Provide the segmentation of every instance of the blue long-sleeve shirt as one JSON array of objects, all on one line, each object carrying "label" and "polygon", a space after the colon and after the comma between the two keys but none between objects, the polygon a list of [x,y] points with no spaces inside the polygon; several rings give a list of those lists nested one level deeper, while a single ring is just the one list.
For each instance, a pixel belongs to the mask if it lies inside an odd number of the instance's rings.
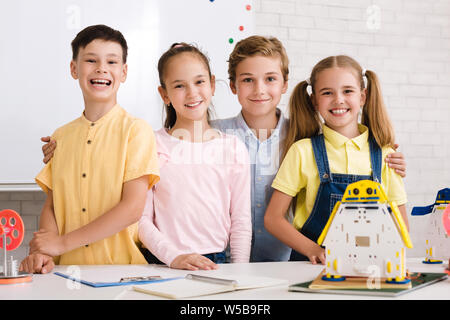
[{"label": "blue long-sleeve shirt", "polygon": [[285,261],[289,260],[291,249],[269,233],[264,226],[264,215],[273,192],[271,185],[281,163],[282,149],[282,144],[285,137],[288,125],[288,121],[283,115],[281,111],[277,109],[278,122],[276,128],[272,130],[269,138],[262,141],[259,140],[248,126],[241,113],[232,118],[215,120],[211,121],[211,125],[215,128],[229,134],[237,135],[244,143],[249,151],[251,167],[251,197],[252,231],[251,262],[280,261]]}]

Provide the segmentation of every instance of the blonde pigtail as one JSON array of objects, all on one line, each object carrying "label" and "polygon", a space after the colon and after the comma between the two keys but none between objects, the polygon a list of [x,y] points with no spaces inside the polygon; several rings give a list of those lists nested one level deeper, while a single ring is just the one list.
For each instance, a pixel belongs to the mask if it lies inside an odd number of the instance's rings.
[{"label": "blonde pigtail", "polygon": [[308,83],[307,81],[302,81],[296,85],[290,97],[289,104],[289,126],[287,135],[283,147],[283,159],[290,147],[298,140],[311,137],[320,133],[321,125],[320,120],[311,100],[311,98],[307,91]]},{"label": "blonde pigtail", "polygon": [[369,130],[377,142],[380,147],[389,146],[393,147],[395,140],[395,136],[393,127],[384,102],[379,81],[377,76],[374,71],[366,70],[365,73],[367,80],[366,101],[364,105],[361,119],[361,123],[369,128]]}]

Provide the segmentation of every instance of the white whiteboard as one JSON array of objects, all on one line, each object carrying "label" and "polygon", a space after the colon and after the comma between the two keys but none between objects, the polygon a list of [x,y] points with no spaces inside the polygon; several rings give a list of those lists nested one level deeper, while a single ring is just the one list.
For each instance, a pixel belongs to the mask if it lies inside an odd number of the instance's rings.
[{"label": "white whiteboard", "polygon": [[[213,99],[216,114],[219,118],[233,116],[240,110],[237,100],[228,87],[227,59],[237,41],[253,34],[254,18],[252,0],[92,0],[2,0],[0,15],[1,48],[0,53],[0,106],[1,110],[0,133],[2,155],[0,159],[0,187],[34,183],[34,178],[43,166],[40,137],[52,134],[56,128],[80,116],[83,110],[82,95],[77,82],[70,77],[69,66],[72,54],[70,43],[79,31],[87,26],[95,24],[105,24],[123,33],[129,45],[128,66],[128,78],[119,90],[118,101],[128,112],[149,122],[155,130],[162,127],[162,102],[157,91],[158,82],[157,63],[160,56],[174,42],[196,43],[210,58],[212,70],[217,79],[215,95]],[[229,38],[235,40],[231,45]]]}]

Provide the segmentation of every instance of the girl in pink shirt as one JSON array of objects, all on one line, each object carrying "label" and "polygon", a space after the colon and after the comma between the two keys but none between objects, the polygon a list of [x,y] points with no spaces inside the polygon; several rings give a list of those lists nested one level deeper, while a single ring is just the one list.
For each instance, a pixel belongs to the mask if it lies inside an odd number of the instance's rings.
[{"label": "girl in pink shirt", "polygon": [[139,238],[147,249],[144,254],[149,263],[163,263],[173,268],[193,270],[202,269],[217,269],[216,263],[225,262],[225,250],[229,243],[232,262],[249,262],[251,239],[250,182],[250,172],[248,151],[243,143],[234,135],[227,135],[212,128],[209,123],[209,108],[215,88],[215,79],[211,73],[208,58],[194,46],[182,43],[173,45],[161,57],[158,64],[160,83],[159,92],[165,104],[166,116],[164,127],[155,133],[160,167],[160,181],[148,192],[146,206],[139,224]]}]

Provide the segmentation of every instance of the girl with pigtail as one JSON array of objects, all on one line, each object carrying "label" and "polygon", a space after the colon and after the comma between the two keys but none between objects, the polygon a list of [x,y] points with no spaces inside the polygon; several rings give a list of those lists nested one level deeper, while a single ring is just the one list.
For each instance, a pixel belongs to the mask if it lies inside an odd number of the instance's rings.
[{"label": "girl with pigtail", "polygon": [[[365,70],[351,57],[341,55],[324,58],[313,69],[309,79],[301,82],[293,90],[289,103],[290,124],[284,147],[285,157],[271,186],[275,189],[265,214],[265,226],[268,231],[293,249],[290,260],[296,261],[309,260],[313,263],[325,263],[325,251],[316,242],[326,223],[336,202],[340,200],[348,184],[365,179],[369,179],[381,183],[390,200],[396,202],[404,220],[408,226],[405,205],[407,199],[402,178],[382,160],[394,152],[394,131],[384,103],[378,78],[373,71]],[[288,222],[285,215],[293,198],[295,198],[295,211],[293,224]],[[311,95],[307,92],[311,87]]]}]

